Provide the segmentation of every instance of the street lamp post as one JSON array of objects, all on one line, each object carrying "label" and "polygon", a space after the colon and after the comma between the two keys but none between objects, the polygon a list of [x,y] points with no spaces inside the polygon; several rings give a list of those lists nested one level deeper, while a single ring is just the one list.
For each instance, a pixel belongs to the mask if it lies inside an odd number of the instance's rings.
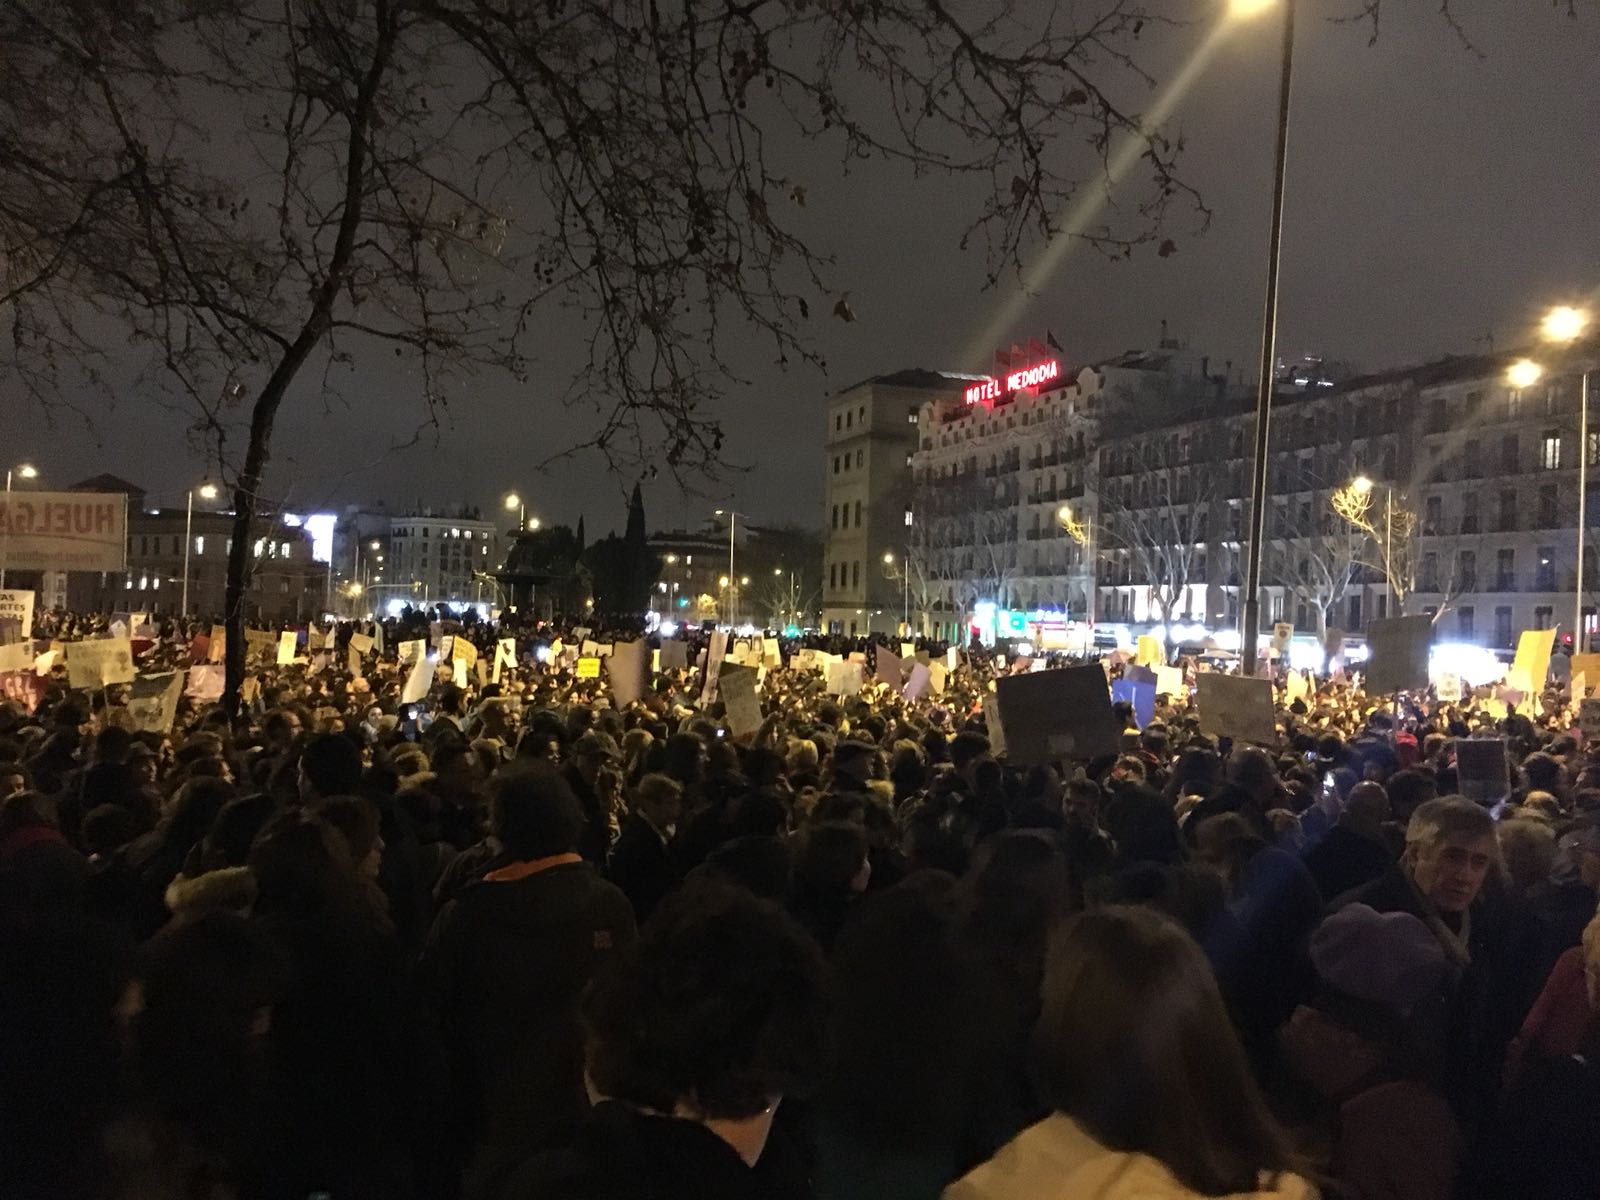
[{"label": "street lamp post", "polygon": [[183,562],[183,579],[181,605],[181,615],[186,618],[189,614],[190,556],[193,542],[192,531],[193,500],[197,490],[203,499],[208,500],[214,499],[218,493],[216,486],[208,482],[204,482],[197,488],[190,488],[186,494],[186,515]]},{"label": "street lamp post", "polygon": [[[1587,497],[1589,370],[1586,362],[1580,372],[1580,392],[1579,431],[1577,450],[1578,488],[1573,633],[1573,653],[1587,652],[1588,639],[1583,617],[1584,564],[1586,549],[1586,501]],[[1541,321],[1540,334],[1547,343],[1570,344],[1582,336],[1589,323],[1589,313],[1566,304],[1549,309]],[[1544,370],[1539,364],[1525,358],[1512,364],[1506,373],[1509,384],[1519,389],[1531,386],[1541,378]]]},{"label": "street lamp post", "polygon": [[734,624],[734,581],[738,578],[735,574],[735,537],[738,514],[735,510],[718,508],[714,511],[714,515],[720,517],[726,515],[729,519],[728,562],[727,570],[729,601],[728,623],[731,628]]},{"label": "street lamp post", "polygon": [[[1294,36],[1295,0],[1284,0],[1284,10],[1273,195],[1270,226],[1266,288],[1262,327],[1262,345],[1255,415],[1249,536],[1241,644],[1243,674],[1252,676],[1256,671],[1260,620],[1259,603],[1268,465],[1270,408],[1273,386],[1288,132],[1289,126]],[[1267,7],[1258,0],[1235,0],[1234,9],[1241,15],[1251,15]]]},{"label": "street lamp post", "polygon": [[[902,626],[909,631],[909,581],[908,560],[902,559],[898,572],[902,586]],[[895,555],[891,552],[886,552],[883,556],[883,563],[887,569],[893,570],[896,562]]]},{"label": "street lamp post", "polygon": [[0,589],[4,589],[9,549],[10,529],[12,522],[12,515],[10,503],[13,479],[13,474],[25,480],[37,478],[38,472],[33,465],[25,463],[13,468],[7,468],[5,483],[5,530],[3,539],[0,539]]}]

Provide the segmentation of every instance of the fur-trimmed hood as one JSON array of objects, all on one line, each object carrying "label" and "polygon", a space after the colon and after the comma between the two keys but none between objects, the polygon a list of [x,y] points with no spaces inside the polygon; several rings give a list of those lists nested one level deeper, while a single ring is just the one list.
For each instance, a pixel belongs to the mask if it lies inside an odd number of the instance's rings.
[{"label": "fur-trimmed hood", "polygon": [[257,882],[250,867],[230,867],[211,871],[195,876],[177,875],[165,891],[164,902],[174,918],[193,918],[209,912],[224,910],[248,914],[257,896]]}]

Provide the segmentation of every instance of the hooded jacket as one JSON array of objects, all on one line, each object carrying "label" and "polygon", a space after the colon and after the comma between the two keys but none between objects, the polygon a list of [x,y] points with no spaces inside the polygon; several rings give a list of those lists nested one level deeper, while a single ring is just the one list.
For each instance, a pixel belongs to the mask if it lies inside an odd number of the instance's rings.
[{"label": "hooded jacket", "polygon": [[588,1107],[584,1090],[578,998],[600,964],[635,938],[635,919],[625,895],[572,855],[498,869],[467,889],[440,912],[423,955],[423,975],[448,1040],[454,1086],[466,1126],[460,1131],[465,1141],[506,1153],[526,1155],[567,1141]]}]

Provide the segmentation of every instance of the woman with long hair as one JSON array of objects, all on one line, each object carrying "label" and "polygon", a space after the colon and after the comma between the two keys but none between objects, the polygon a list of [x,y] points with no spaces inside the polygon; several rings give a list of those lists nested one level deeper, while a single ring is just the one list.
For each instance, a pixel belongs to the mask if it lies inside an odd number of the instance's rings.
[{"label": "woman with long hair", "polygon": [[946,1190],[946,1200],[1020,1200],[1064,1196],[1114,1200],[1241,1196],[1304,1200],[1317,1192],[1295,1172],[1292,1155],[1256,1088],[1206,958],[1196,943],[1170,918],[1146,909],[1110,905],[1068,918],[1052,941],[1045,965],[1041,1015],[1034,1032],[1035,1086],[1053,1113],[1014,1138],[992,1158]]}]

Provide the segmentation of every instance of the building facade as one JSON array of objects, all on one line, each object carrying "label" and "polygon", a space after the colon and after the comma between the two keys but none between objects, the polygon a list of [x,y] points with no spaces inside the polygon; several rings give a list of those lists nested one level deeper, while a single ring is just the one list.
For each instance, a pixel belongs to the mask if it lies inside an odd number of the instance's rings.
[{"label": "building facade", "polygon": [[390,517],[387,541],[374,554],[384,556],[379,566],[382,584],[374,585],[373,609],[379,610],[397,600],[416,606],[443,603],[454,605],[498,604],[494,573],[500,566],[499,532],[494,521],[485,520],[475,507],[452,510],[423,509]]},{"label": "building facade", "polygon": [[907,581],[898,573],[905,570],[913,531],[913,460],[918,444],[923,405],[940,401],[981,377],[920,369],[909,369],[865,380],[830,397],[824,409],[824,450],[826,462],[823,515],[824,547],[821,626],[825,631],[849,634],[893,631],[900,625],[907,606]]}]

